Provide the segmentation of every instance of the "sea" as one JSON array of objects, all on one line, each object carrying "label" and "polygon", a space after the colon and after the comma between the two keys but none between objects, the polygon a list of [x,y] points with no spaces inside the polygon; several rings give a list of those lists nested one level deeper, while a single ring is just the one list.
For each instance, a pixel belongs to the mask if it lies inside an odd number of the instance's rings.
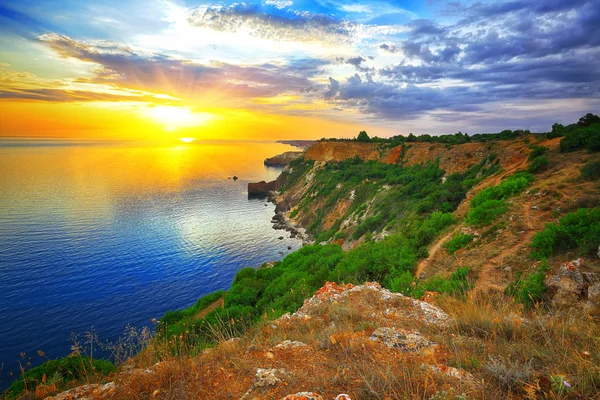
[{"label": "sea", "polygon": [[19,373],[19,362],[25,367],[38,365],[47,358],[57,358],[70,354],[72,335],[93,331],[101,341],[116,341],[128,325],[139,328],[152,325],[152,319],[161,317],[165,311],[189,306],[205,294],[229,287],[236,272],[242,268],[280,259],[301,246],[302,242],[272,228],[274,205],[264,199],[248,198],[247,187],[248,182],[276,179],[282,169],[264,167],[263,159],[293,149],[290,145],[271,142],[228,142],[158,143],[31,140],[0,140],[0,390],[5,389]]}]

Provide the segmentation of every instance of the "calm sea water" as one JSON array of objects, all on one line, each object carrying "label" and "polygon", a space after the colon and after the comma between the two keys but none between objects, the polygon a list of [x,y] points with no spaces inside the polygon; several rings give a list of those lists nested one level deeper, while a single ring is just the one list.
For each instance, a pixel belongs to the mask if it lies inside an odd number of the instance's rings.
[{"label": "calm sea water", "polygon": [[[291,150],[290,146],[272,143],[203,143],[158,146],[111,143],[100,144],[45,142],[31,143],[0,141],[0,363],[4,363],[0,386],[6,389],[10,372],[18,373],[19,353],[26,352],[35,365],[43,361],[36,350],[43,350],[50,359],[70,353],[70,332],[83,333],[93,327],[101,339],[115,340],[128,324],[141,327],[160,317],[166,310],[188,306],[201,296],[215,290],[228,288],[237,270],[279,258],[302,245],[299,241],[288,237],[278,241],[283,232],[273,230],[270,222],[275,207],[266,201],[247,198],[247,182],[276,179],[281,170],[263,167],[263,158]],[[234,175],[240,177],[238,181],[228,180]]]}]

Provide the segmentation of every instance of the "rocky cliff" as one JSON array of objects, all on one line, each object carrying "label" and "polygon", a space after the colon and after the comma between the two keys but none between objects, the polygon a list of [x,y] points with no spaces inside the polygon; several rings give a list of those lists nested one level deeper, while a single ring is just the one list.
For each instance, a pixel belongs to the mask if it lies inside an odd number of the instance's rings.
[{"label": "rocky cliff", "polygon": [[265,159],[264,164],[266,166],[284,167],[297,158],[303,155],[305,153],[301,151],[297,152],[285,152],[279,155]]},{"label": "rocky cliff", "polygon": [[320,141],[315,143],[306,151],[305,160],[320,162],[339,162],[357,157],[364,161],[377,161],[390,164],[413,165],[424,164],[431,162],[439,161],[441,169],[448,174],[464,171],[469,167],[492,154],[498,157],[500,164],[504,167],[513,167],[517,165],[523,165],[527,158],[528,150],[527,144],[517,141],[474,142],[455,145],[450,145],[438,143],[408,143],[394,147],[380,143],[371,143]]}]

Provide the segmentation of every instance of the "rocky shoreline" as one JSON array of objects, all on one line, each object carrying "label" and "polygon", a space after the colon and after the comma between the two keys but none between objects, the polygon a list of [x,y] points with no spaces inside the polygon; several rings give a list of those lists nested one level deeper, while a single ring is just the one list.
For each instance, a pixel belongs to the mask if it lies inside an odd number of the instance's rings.
[{"label": "rocky shoreline", "polygon": [[283,230],[290,233],[290,238],[297,238],[303,241],[303,245],[315,243],[310,239],[305,228],[299,226],[289,219],[286,212],[284,203],[280,195],[276,192],[271,192],[268,196],[269,201],[275,204],[275,214],[272,218],[273,229],[278,230]]}]

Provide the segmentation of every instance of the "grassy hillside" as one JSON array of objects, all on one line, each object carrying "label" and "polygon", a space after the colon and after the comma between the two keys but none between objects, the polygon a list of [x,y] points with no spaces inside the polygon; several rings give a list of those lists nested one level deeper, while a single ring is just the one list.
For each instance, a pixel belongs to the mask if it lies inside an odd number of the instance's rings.
[{"label": "grassy hillside", "polygon": [[[406,147],[409,138],[376,142],[399,156],[391,163],[384,153],[379,161],[350,158],[335,162],[303,159],[292,161],[280,178],[280,196],[285,218],[305,228],[315,241],[276,263],[239,270],[229,291],[209,294],[188,309],[169,312],[159,321],[153,342],[128,363],[131,368],[151,369],[152,373],[128,373],[119,377],[115,398],[239,398],[250,387],[257,368],[281,368],[294,373],[285,377],[285,385],[267,386],[257,398],[280,398],[287,393],[309,389],[332,396],[345,390],[354,398],[415,398],[438,399],[481,398],[592,398],[600,392],[600,329],[594,319],[579,308],[560,313],[550,307],[546,294],[545,278],[564,262],[583,255],[585,271],[600,272],[598,249],[600,234],[600,154],[596,145],[600,129],[597,119],[587,116],[569,127],[556,126],[548,134],[507,133],[476,142],[486,148],[476,156],[463,154],[474,144],[462,134],[451,139],[420,140],[419,144],[432,147]],[[392,327],[416,332],[436,344],[429,353],[398,352],[374,345],[369,337],[379,328]],[[431,302],[448,314],[448,324],[422,324],[426,303],[412,303],[395,293]],[[344,290],[326,282],[342,285],[378,282],[385,288],[339,297]],[[273,350],[283,340],[299,340],[307,347]],[[409,317],[395,320],[394,311],[408,312]],[[327,302],[320,303],[320,296],[329,293]],[[402,298],[403,305],[387,303]],[[443,169],[458,162],[460,168]],[[301,309],[295,317],[287,316]]]}]

